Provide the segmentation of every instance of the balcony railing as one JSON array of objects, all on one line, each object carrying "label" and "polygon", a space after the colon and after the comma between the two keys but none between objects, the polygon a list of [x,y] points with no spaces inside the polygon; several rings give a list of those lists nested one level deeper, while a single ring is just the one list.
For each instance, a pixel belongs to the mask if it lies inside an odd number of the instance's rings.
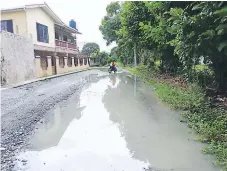
[{"label": "balcony railing", "polygon": [[77,45],[72,43],[60,40],[55,39],[57,40],[55,40],[55,45],[59,47],[61,47],[65,49],[76,50],[74,51],[78,50],[78,49]]}]

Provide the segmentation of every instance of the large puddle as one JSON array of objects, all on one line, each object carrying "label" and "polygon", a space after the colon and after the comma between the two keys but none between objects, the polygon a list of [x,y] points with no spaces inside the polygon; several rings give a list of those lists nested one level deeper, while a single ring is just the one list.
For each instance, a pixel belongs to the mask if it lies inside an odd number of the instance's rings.
[{"label": "large puddle", "polygon": [[149,167],[168,171],[172,170],[181,171],[215,171],[219,170],[212,165],[212,157],[203,155],[199,152],[205,146],[193,140],[196,138],[185,125],[179,122],[179,114],[173,111],[158,101],[153,89],[138,81],[137,78],[126,73],[114,75],[106,75],[90,80],[90,84],[86,86],[80,94],[76,94],[69,99],[64,106],[58,106],[49,113],[49,117],[41,124],[37,125],[36,132],[30,141],[32,148],[17,157],[28,164],[23,164],[23,162],[18,162],[18,169],[26,171],[99,171],[141,171]]}]

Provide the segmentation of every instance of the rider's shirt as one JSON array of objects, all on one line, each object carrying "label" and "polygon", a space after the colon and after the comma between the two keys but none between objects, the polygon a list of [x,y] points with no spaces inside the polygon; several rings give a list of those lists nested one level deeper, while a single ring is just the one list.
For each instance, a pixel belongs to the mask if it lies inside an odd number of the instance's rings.
[{"label": "rider's shirt", "polygon": [[115,62],[112,62],[112,66],[116,67],[114,66],[116,66]]}]

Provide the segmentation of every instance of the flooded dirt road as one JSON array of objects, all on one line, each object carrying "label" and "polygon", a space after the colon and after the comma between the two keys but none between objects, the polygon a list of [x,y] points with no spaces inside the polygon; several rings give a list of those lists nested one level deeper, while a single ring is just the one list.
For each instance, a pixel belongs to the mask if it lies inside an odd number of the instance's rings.
[{"label": "flooded dirt road", "polygon": [[[25,140],[25,144],[16,155],[16,159],[13,165],[15,170],[30,171],[143,171],[147,169],[157,171],[218,171],[219,169],[214,167],[212,163],[213,158],[200,152],[204,145],[195,141],[196,137],[186,126],[185,124],[180,122],[180,116],[178,112],[172,111],[158,100],[154,90],[143,83],[137,78],[124,71],[115,75],[103,71],[93,70],[86,75],[86,80],[83,85],[76,89],[71,88],[71,95],[66,97],[46,111],[37,123],[35,123],[31,134],[26,136]],[[63,86],[56,85],[51,92],[46,92],[42,89],[44,93],[49,93],[56,99],[61,98],[53,94],[59,88],[63,93],[65,88],[75,84],[72,80],[73,76],[69,76]],[[32,92],[37,94],[37,88]]]}]

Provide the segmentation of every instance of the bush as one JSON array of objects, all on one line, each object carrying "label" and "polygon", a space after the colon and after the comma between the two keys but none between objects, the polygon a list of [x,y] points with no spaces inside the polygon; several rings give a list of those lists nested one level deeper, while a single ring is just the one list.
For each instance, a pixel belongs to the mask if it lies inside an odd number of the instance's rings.
[{"label": "bush", "polygon": [[197,67],[196,72],[196,73],[194,77],[195,78],[195,82],[197,82],[199,86],[204,87],[212,86],[214,83],[215,78],[214,77],[214,72],[210,69],[207,67],[202,67],[200,66],[199,70]]}]

